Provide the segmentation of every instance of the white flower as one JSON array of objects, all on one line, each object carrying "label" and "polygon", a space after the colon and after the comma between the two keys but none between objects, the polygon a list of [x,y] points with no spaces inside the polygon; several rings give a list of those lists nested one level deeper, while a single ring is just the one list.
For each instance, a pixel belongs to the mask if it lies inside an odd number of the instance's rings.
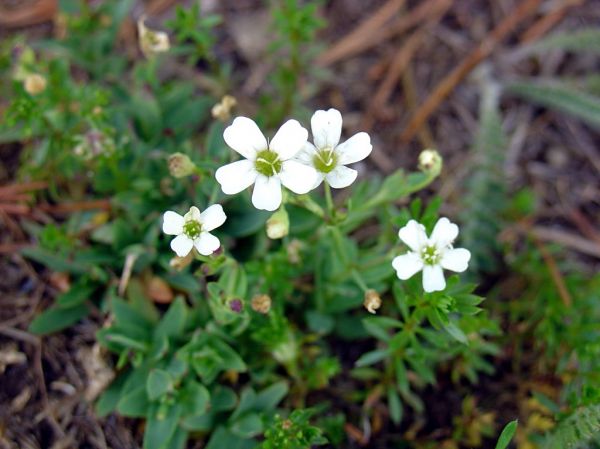
[{"label": "white flower", "polygon": [[225,194],[237,194],[255,183],[252,198],[252,204],[258,209],[270,211],[275,211],[280,205],[282,201],[282,192],[281,185],[298,194],[304,194],[311,190],[315,184],[317,175],[313,167],[308,167],[293,159],[307,141],[308,131],[295,120],[289,120],[281,126],[271,141],[268,142],[254,121],[245,117],[237,117],[230,126],[225,129],[223,137],[226,143],[245,158],[219,168],[216,172],[215,176]]},{"label": "white flower", "polygon": [[442,217],[437,222],[430,237],[428,238],[424,226],[411,219],[399,232],[399,237],[411,250],[406,254],[398,256],[391,262],[400,280],[405,280],[422,270],[423,274],[423,287],[426,292],[440,291],[445,289],[446,284],[442,269],[450,270],[456,272],[462,272],[466,270],[471,256],[470,252],[463,248],[453,248],[452,244],[459,232],[458,225],[451,223],[447,218]]},{"label": "white flower", "polygon": [[163,219],[163,232],[168,235],[176,235],[170,245],[173,250],[180,257],[186,257],[194,246],[201,255],[208,256],[218,249],[220,245],[220,240],[209,232],[219,227],[226,221],[226,216],[221,205],[216,204],[209,207],[201,213],[199,209],[194,206],[190,208],[189,212],[182,216],[172,211],[165,212]]},{"label": "white flower", "polygon": [[170,49],[169,37],[167,33],[150,29],[145,26],[145,16],[142,16],[137,22],[140,47],[145,57],[150,57],[158,53],[165,52]]},{"label": "white flower", "polygon": [[332,188],[343,188],[348,186],[356,180],[358,174],[356,170],[346,167],[347,164],[351,164],[365,159],[372,151],[369,134],[363,132],[359,132],[343,143],[339,144],[342,127],[342,117],[339,111],[332,108],[327,111],[321,110],[316,111],[311,118],[311,123],[314,145],[307,142],[302,150],[298,155],[298,160],[316,169],[318,176],[315,188],[325,179]]}]

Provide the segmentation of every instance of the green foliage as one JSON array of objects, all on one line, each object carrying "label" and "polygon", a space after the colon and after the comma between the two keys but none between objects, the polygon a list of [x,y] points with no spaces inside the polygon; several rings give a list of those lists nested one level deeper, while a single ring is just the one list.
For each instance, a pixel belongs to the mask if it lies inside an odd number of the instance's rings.
[{"label": "green foliage", "polygon": [[191,8],[187,9],[178,5],[175,11],[175,18],[171,20],[168,24],[174,30],[177,42],[183,45],[185,52],[189,54],[190,63],[193,64],[200,60],[206,60],[212,64],[216,63],[216,58],[213,51],[216,42],[215,29],[222,21],[221,17],[215,14],[203,16],[201,12],[201,2],[197,1],[192,4]]},{"label": "green foliage", "polygon": [[542,105],[568,113],[595,127],[600,126],[600,98],[589,93],[576,88],[564,82],[555,80],[549,81],[543,83],[538,80],[534,81],[524,81],[511,83],[507,86],[508,90],[522,97]]},{"label": "green foliage", "polygon": [[498,87],[488,82],[481,88],[480,113],[480,120],[479,127],[472,149],[474,161],[472,170],[467,182],[465,200],[465,206],[463,214],[464,224],[462,237],[465,247],[471,248],[472,259],[470,264],[475,272],[494,272],[498,267],[498,261],[501,250],[498,243],[498,235],[503,225],[503,212],[507,205],[505,179],[503,170],[507,141],[502,128],[502,121],[498,109]]},{"label": "green foliage", "polygon": [[600,405],[596,404],[578,409],[568,417],[560,422],[554,430],[547,435],[543,443],[543,448],[554,449],[581,449],[590,447],[590,443],[600,443]]},{"label": "green foliage", "polygon": [[265,96],[262,100],[266,107],[266,123],[271,126],[291,115],[297,115],[300,110],[302,95],[300,82],[303,76],[311,75],[313,71],[311,64],[316,49],[314,45],[316,32],[325,26],[325,21],[319,16],[318,11],[322,1],[303,2],[299,0],[271,0],[272,8],[273,25],[275,36],[270,48],[272,61],[277,61],[271,77],[273,85],[276,91],[266,95],[276,95],[280,100],[276,102],[269,102]]},{"label": "green foliage", "polygon": [[518,423],[516,420],[507,424],[500,435],[497,443],[495,449],[506,449],[510,443],[515,433],[517,428]]},{"label": "green foliage", "polygon": [[323,437],[322,432],[319,428],[310,425],[309,421],[315,410],[294,410],[287,419],[283,419],[280,415],[276,416],[274,422],[265,432],[265,441],[260,445],[260,449],[305,449],[314,446],[319,446],[327,443],[327,440]]},{"label": "green foliage", "polygon": [[597,53],[600,52],[600,31],[596,28],[580,28],[575,31],[564,33],[556,33],[551,35],[540,41],[533,46],[536,50],[543,50],[558,49],[570,51],[589,52]]}]

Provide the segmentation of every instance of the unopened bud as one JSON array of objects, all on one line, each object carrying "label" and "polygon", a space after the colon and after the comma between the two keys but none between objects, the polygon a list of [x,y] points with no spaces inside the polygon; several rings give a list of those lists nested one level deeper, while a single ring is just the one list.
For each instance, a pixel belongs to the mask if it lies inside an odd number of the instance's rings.
[{"label": "unopened bud", "polygon": [[24,81],[24,85],[25,91],[31,95],[36,95],[42,92],[46,89],[47,83],[46,79],[42,75],[35,73],[26,75]]},{"label": "unopened bud", "polygon": [[138,32],[140,48],[142,52],[147,58],[159,53],[168,51],[170,47],[169,37],[167,33],[159,31],[152,30],[146,27],[144,22],[146,17],[143,17],[138,20]]},{"label": "unopened bud", "polygon": [[278,211],[273,214],[267,221],[266,226],[266,231],[269,238],[274,239],[280,239],[289,234],[289,218],[286,210],[282,206]]},{"label": "unopened bud", "polygon": [[193,252],[190,251],[187,256],[183,257],[180,257],[176,256],[171,259],[169,263],[170,267],[171,267],[178,271],[181,271],[192,263],[194,256],[193,257]]},{"label": "unopened bud", "polygon": [[263,294],[258,294],[253,297],[251,301],[251,306],[253,310],[259,313],[263,314],[267,314],[270,310],[272,301],[269,295]]},{"label": "unopened bud", "polygon": [[302,261],[300,255],[303,245],[301,241],[297,239],[293,239],[287,246],[287,251],[288,261],[293,264],[298,264]]},{"label": "unopened bud", "polygon": [[231,311],[235,312],[236,313],[241,313],[243,309],[243,303],[241,299],[236,298],[231,300],[230,300],[228,304]]},{"label": "unopened bud", "polygon": [[284,364],[290,362],[294,360],[298,357],[298,345],[294,336],[292,332],[288,332],[288,333],[284,340],[278,343],[272,351],[272,355],[274,359],[280,363]]},{"label": "unopened bud", "polygon": [[217,119],[223,122],[228,121],[231,117],[231,111],[233,107],[237,104],[237,100],[233,96],[229,95],[225,95],[220,102],[214,105],[211,111],[213,118]]},{"label": "unopened bud", "polygon": [[380,297],[378,293],[374,290],[370,289],[365,292],[363,305],[367,310],[370,314],[375,314],[377,310],[381,307],[382,302]]},{"label": "unopened bud", "polygon": [[195,165],[187,155],[179,152],[169,155],[168,163],[169,171],[172,176],[178,178],[189,176],[195,173],[197,169],[196,165]]},{"label": "unopened bud", "polygon": [[431,175],[436,176],[441,172],[443,161],[441,156],[436,150],[432,149],[426,149],[421,152],[419,156],[419,169],[424,172]]}]

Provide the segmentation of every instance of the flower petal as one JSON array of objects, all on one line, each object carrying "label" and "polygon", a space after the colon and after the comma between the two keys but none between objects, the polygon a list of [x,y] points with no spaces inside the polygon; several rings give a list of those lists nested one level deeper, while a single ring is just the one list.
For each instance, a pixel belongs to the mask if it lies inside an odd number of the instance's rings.
[{"label": "flower petal", "polygon": [[427,240],[427,236],[425,231],[425,227],[416,221],[411,219],[404,227],[399,230],[399,238],[412,250],[418,253],[423,245]]},{"label": "flower petal", "polygon": [[290,159],[296,155],[299,151],[303,149],[308,137],[308,131],[300,125],[299,121],[293,120],[287,120],[279,129],[269,144],[269,149],[270,149],[277,153],[282,161]]},{"label": "flower petal", "polygon": [[258,175],[255,184],[252,196],[252,203],[257,209],[270,211],[274,211],[279,208],[282,200],[281,184],[280,180],[277,176],[267,177],[263,175]]},{"label": "flower petal", "polygon": [[422,282],[424,290],[427,292],[441,291],[445,289],[446,283],[441,265],[425,265],[423,269],[423,277]]},{"label": "flower petal", "polygon": [[210,255],[219,248],[220,244],[219,239],[215,236],[208,232],[202,232],[199,237],[195,239],[193,243],[198,252],[202,255],[206,256]]},{"label": "flower petal", "polygon": [[311,119],[311,127],[313,136],[313,140],[317,148],[334,148],[339,142],[342,129],[342,118],[341,113],[337,110],[332,108],[326,111],[324,110],[319,110],[314,113]]},{"label": "flower petal", "polygon": [[187,213],[183,217],[185,222],[190,221],[194,221],[199,222],[200,220],[200,215],[201,215],[200,211],[196,206],[192,206]]},{"label": "flower petal", "polygon": [[282,170],[279,176],[283,185],[294,193],[300,194],[304,194],[313,189],[318,179],[317,172],[313,167],[305,165],[295,160],[289,160],[282,163]]},{"label": "flower petal", "polygon": [[163,216],[163,224],[162,228],[164,233],[170,235],[178,235],[183,232],[184,218],[180,215],[172,211],[166,211]]},{"label": "flower petal", "polygon": [[239,193],[254,183],[256,179],[257,173],[254,168],[253,162],[246,160],[240,160],[221,167],[216,171],[215,176],[216,179],[219,183],[224,193],[230,195]]},{"label": "flower petal", "polygon": [[226,220],[226,216],[221,205],[219,204],[214,204],[209,207],[200,214],[200,221],[202,225],[202,231],[210,231],[221,226]]},{"label": "flower petal", "polygon": [[191,250],[193,246],[193,242],[190,238],[183,234],[181,234],[172,240],[170,244],[172,250],[180,257],[184,257],[188,255]]},{"label": "flower petal", "polygon": [[469,250],[462,248],[457,248],[453,249],[449,249],[444,252],[440,262],[441,266],[446,269],[456,272],[463,272],[467,269],[471,254]]},{"label": "flower petal", "polygon": [[442,216],[437,222],[430,237],[430,241],[436,245],[438,249],[442,249],[446,247],[452,243],[456,238],[458,236],[459,230],[458,226],[455,224],[450,222],[448,218]]},{"label": "flower petal", "polygon": [[296,154],[295,159],[302,163],[306,165],[313,166],[313,161],[317,151],[314,145],[310,142],[306,142],[303,148]]},{"label": "flower petal", "polygon": [[237,117],[230,126],[225,129],[223,136],[226,143],[233,149],[247,159],[254,160],[255,156],[257,152],[268,148],[267,140],[254,121],[246,117]]},{"label": "flower petal", "polygon": [[423,269],[423,263],[421,259],[417,254],[413,252],[408,253],[395,257],[392,262],[392,267],[396,270],[398,278],[402,280],[408,279],[418,272]]},{"label": "flower petal", "polygon": [[353,183],[356,179],[358,175],[357,171],[349,168],[342,165],[338,165],[337,167],[325,176],[326,179],[330,186],[334,188],[342,188],[347,187]]},{"label": "flower petal", "polygon": [[369,135],[365,132],[361,132],[356,134],[346,141],[335,148],[339,158],[338,163],[342,165],[345,165],[360,161],[366,158],[371,153],[372,147]]}]

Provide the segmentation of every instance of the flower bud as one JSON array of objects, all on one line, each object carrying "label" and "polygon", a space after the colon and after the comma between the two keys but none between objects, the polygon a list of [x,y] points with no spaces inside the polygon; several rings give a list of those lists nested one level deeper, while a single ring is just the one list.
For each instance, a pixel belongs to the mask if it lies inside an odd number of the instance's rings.
[{"label": "flower bud", "polygon": [[270,310],[272,301],[269,295],[263,294],[258,294],[253,297],[251,301],[251,306],[253,310],[259,313],[263,314],[267,314]]},{"label": "flower bud", "polygon": [[31,95],[36,95],[42,92],[46,89],[47,83],[46,79],[41,75],[36,73],[32,73],[25,76],[24,83],[24,87],[25,91]]},{"label": "flower bud", "polygon": [[231,300],[228,303],[230,310],[236,313],[241,313],[243,309],[243,303],[241,299],[236,298]]},{"label": "flower bud", "polygon": [[282,206],[278,211],[273,214],[267,221],[266,226],[267,224],[266,230],[268,237],[272,239],[280,239],[289,234],[289,218],[286,210]]},{"label": "flower bud", "polygon": [[171,267],[178,271],[181,271],[192,263],[194,257],[192,252],[189,253],[189,254],[184,257],[180,257],[176,256],[171,259],[169,263],[170,267]]},{"label": "flower bud", "polygon": [[301,251],[303,247],[303,243],[297,239],[292,239],[290,243],[286,247],[287,253],[288,261],[293,264],[299,264],[301,261]]},{"label": "flower bud", "polygon": [[138,20],[138,32],[140,48],[144,56],[148,58],[162,52],[169,51],[170,47],[169,37],[167,33],[159,31],[151,30],[144,25],[145,18],[144,16]]},{"label": "flower bud", "polygon": [[433,176],[437,176],[441,171],[443,163],[442,157],[440,155],[436,150],[432,149],[425,149],[420,153],[419,158],[419,169],[425,173]]},{"label": "flower bud", "polygon": [[290,330],[284,340],[278,343],[274,348],[271,353],[274,359],[280,363],[283,364],[290,362],[296,359],[298,355],[298,345],[294,336]]},{"label": "flower bud", "polygon": [[223,122],[227,122],[231,117],[231,112],[232,108],[236,106],[237,102],[234,96],[229,95],[225,95],[220,102],[214,105],[211,111],[213,118],[217,119]]},{"label": "flower bud", "polygon": [[196,165],[194,164],[188,156],[182,153],[178,152],[169,156],[168,163],[169,171],[172,176],[178,178],[189,176],[195,173],[197,169]]},{"label": "flower bud", "polygon": [[370,289],[365,292],[363,305],[367,310],[370,314],[375,314],[377,310],[381,307],[382,302],[380,297],[378,293],[374,290]]}]

